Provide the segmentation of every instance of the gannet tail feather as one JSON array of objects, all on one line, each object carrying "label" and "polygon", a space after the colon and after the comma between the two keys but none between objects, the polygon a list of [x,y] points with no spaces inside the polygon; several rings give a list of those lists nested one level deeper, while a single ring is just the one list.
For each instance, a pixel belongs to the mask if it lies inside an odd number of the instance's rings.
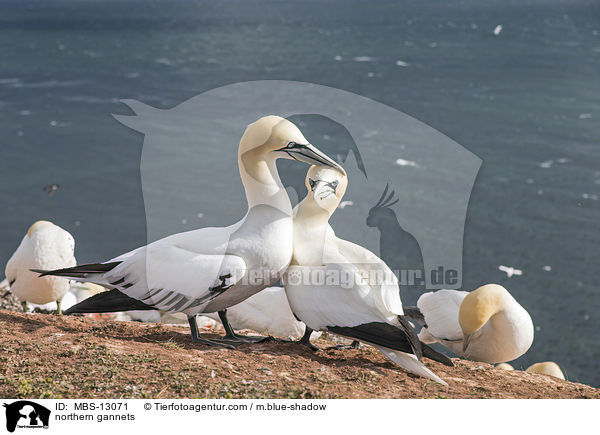
[{"label": "gannet tail feather", "polygon": [[71,307],[63,313],[65,314],[84,313],[98,313],[117,312],[137,310],[153,310],[156,309],[136,299],[130,297],[116,289],[99,293],[90,297]]},{"label": "gannet tail feather", "polygon": [[[352,327],[328,326],[327,330],[346,337],[366,342],[373,345],[380,346],[410,354],[415,352],[411,343],[410,335],[405,328],[400,329],[396,326],[381,322],[373,322]],[[455,366],[450,359],[417,339],[422,350],[422,355],[433,360],[448,366]]]},{"label": "gannet tail feather", "polygon": [[381,352],[389,359],[400,367],[413,374],[430,379],[443,385],[447,385],[447,383],[440,378],[425,366],[413,355],[393,350],[380,346],[373,346]]},{"label": "gannet tail feather", "polygon": [[426,324],[424,316],[417,306],[406,306],[404,307],[403,308],[404,314],[407,318],[408,317],[414,321],[421,326],[426,326]]},{"label": "gannet tail feather", "polygon": [[32,272],[40,273],[40,277],[49,276],[55,276],[69,278],[77,281],[90,282],[105,286],[109,284],[103,277],[103,275],[118,266],[122,262],[110,262],[108,263],[100,263],[80,265],[75,267],[53,270],[47,270],[31,269]]}]

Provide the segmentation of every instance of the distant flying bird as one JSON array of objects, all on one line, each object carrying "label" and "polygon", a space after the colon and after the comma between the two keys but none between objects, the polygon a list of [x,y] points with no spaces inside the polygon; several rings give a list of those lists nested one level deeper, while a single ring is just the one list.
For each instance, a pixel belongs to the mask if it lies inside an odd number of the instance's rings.
[{"label": "distant flying bird", "polygon": [[9,284],[10,290],[23,304],[25,312],[27,302],[39,305],[56,302],[58,314],[61,314],[61,300],[69,290],[70,286],[68,279],[50,276],[40,279],[37,274],[29,269],[56,269],[76,266],[74,254],[75,241],[72,235],[58,226],[48,221],[38,221],[31,226],[19,246],[6,265],[6,276]]},{"label": "distant flying bird", "polygon": [[497,268],[501,271],[506,273],[508,278],[510,278],[514,275],[519,276],[523,275],[523,274],[522,270],[516,269],[513,267],[501,265]]},{"label": "distant flying bird", "polygon": [[49,195],[47,196],[52,196],[56,190],[57,191],[60,187],[60,185],[58,184],[50,184],[45,186],[44,186],[43,190]]},{"label": "distant flying bird", "polygon": [[494,36],[499,36],[502,31],[503,27],[502,25],[498,25],[494,28],[493,32]]}]

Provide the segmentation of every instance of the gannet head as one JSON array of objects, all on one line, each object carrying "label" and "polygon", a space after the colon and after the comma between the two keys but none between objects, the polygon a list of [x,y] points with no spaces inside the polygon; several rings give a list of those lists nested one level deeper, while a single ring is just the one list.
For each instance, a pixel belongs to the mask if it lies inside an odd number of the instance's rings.
[{"label": "gannet head", "polygon": [[459,311],[459,322],[464,336],[463,341],[463,353],[467,349],[471,336],[487,323],[495,314],[503,310],[508,299],[512,298],[509,293],[504,287],[494,284],[489,284],[481,287],[468,294],[462,301]]},{"label": "gannet head", "polygon": [[325,210],[331,215],[336,209],[344,195],[347,187],[348,181],[346,174],[330,167],[322,166],[311,166],[306,177],[305,182],[308,192],[306,197],[320,208]]},{"label": "gannet head", "polygon": [[42,220],[40,220],[31,225],[27,232],[27,236],[30,238],[35,234],[45,229],[50,228],[54,226],[51,222]]},{"label": "gannet head", "polygon": [[254,158],[259,156],[265,160],[275,160],[279,158],[293,159],[308,163],[328,166],[343,171],[340,165],[309,143],[297,127],[288,120],[278,116],[271,115],[264,117],[249,125],[241,139],[238,154],[243,160],[247,157]]},{"label": "gannet head", "polygon": [[549,375],[564,380],[565,378],[563,373],[559,366],[554,362],[548,361],[544,362],[536,363],[527,368],[526,372],[542,374]]}]

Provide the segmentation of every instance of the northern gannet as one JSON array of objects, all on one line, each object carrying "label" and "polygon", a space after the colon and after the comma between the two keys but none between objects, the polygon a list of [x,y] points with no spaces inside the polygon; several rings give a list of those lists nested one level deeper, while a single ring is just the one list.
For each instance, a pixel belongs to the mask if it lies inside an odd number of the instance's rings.
[{"label": "northern gannet", "polygon": [[[250,297],[242,302],[227,309],[228,319],[232,328],[237,330],[242,329],[247,329],[271,336],[294,339],[302,337],[305,331],[305,324],[295,318],[292,312],[287,299],[284,288],[279,286],[273,286],[265,289]],[[220,322],[220,317],[215,313],[204,315]]]},{"label": "northern gannet", "polygon": [[442,290],[422,294],[417,303],[417,313],[422,315],[423,328],[419,334],[420,340],[426,343],[439,342],[457,355],[473,360],[491,363],[511,361],[524,354],[531,346],[534,336],[534,325],[528,313],[503,286],[489,283],[471,292],[451,290]]},{"label": "northern gannet", "polygon": [[[324,330],[372,345],[399,366],[410,372],[433,380],[440,383],[446,384],[418,360],[424,355],[451,366],[452,362],[446,357],[420,342],[408,321],[404,318],[397,279],[385,263],[372,252],[351,242],[337,238],[328,221],[344,195],[347,185],[347,177],[339,171],[321,166],[312,166],[306,177],[307,196],[296,206],[294,220],[294,249],[292,262],[284,277],[284,284],[292,312],[307,325],[307,335],[312,330]],[[379,276],[373,278],[371,273]]]},{"label": "northern gannet", "polygon": [[541,374],[552,376],[564,380],[565,378],[563,373],[559,366],[554,362],[549,361],[545,362],[536,363],[527,368],[525,372]]},{"label": "northern gannet", "polygon": [[514,367],[511,365],[507,363],[500,363],[496,365],[495,368],[506,371],[514,371]]},{"label": "northern gannet", "polygon": [[[199,338],[195,314],[223,311],[267,287],[276,283],[289,264],[292,253],[292,211],[289,198],[280,180],[276,165],[276,159],[285,158],[340,168],[338,164],[310,144],[294,124],[279,116],[267,116],[249,125],[241,139],[238,150],[238,165],[248,204],[248,212],[241,221],[228,227],[210,227],[169,236],[105,262],[68,269],[45,272],[41,276],[51,275],[68,277],[76,280],[92,282],[113,289],[92,297],[70,309],[67,313],[86,312],[107,312],[156,309],[166,312],[182,312],[187,314],[193,340],[204,344],[227,346],[226,342]],[[238,342],[243,338],[229,335]]]},{"label": "northern gannet", "polygon": [[57,303],[57,312],[61,315],[61,299],[69,291],[70,285],[69,280],[60,277],[48,276],[41,279],[29,269],[51,269],[72,267],[76,265],[76,260],[74,256],[74,249],[75,243],[72,235],[58,226],[48,221],[36,221],[28,230],[17,249],[8,262],[5,271],[10,290],[22,303],[25,311],[27,302],[39,305],[55,302]]}]

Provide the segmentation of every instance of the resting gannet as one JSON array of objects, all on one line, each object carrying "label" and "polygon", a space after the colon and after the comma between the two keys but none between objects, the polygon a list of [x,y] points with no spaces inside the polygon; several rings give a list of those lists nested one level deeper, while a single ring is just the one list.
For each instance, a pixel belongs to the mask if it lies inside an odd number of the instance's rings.
[{"label": "resting gannet", "polygon": [[74,256],[74,249],[75,243],[72,235],[58,226],[48,221],[38,221],[31,226],[22,240],[19,246],[6,265],[6,275],[10,290],[22,303],[25,311],[27,302],[39,305],[55,302],[57,303],[57,312],[61,314],[61,300],[69,290],[70,286],[69,280],[64,278],[49,276],[40,279],[29,269],[51,269],[72,267],[76,265],[76,260]]},{"label": "resting gannet", "polygon": [[[337,170],[319,166],[312,166],[306,177],[307,196],[296,206],[294,220],[294,248],[292,262],[284,277],[284,284],[292,312],[307,325],[307,335],[312,330],[324,330],[372,345],[392,361],[409,372],[428,378],[440,383],[446,384],[419,361],[422,355],[451,366],[452,362],[446,357],[420,342],[408,321],[404,318],[397,279],[385,263],[370,251],[353,243],[337,238],[328,221],[344,195],[347,185],[347,176]],[[374,279],[369,273],[378,275]]]},{"label": "resting gannet", "polygon": [[[238,165],[248,204],[248,212],[241,221],[228,227],[210,227],[172,235],[103,263],[85,265],[73,268],[43,272],[41,276],[55,275],[98,284],[113,289],[92,297],[70,309],[67,313],[88,312],[109,312],[133,310],[156,309],[166,312],[183,312],[188,316],[193,341],[211,345],[229,346],[223,341],[200,339],[195,314],[223,311],[278,281],[290,262],[292,251],[292,212],[289,198],[280,180],[276,165],[276,159],[285,158],[340,168],[338,164],[310,144],[294,124],[279,116],[267,116],[249,125],[241,139],[238,151]],[[243,339],[239,336],[230,337],[238,342]]]},{"label": "resting gannet", "polygon": [[527,368],[525,372],[541,374],[552,376],[564,380],[565,378],[563,373],[559,366],[554,362],[549,361],[545,362],[536,363]]},{"label": "resting gannet", "polygon": [[449,290],[441,290],[423,294],[416,303],[425,325],[419,334],[420,340],[426,343],[439,342],[457,355],[472,360],[493,363],[512,361],[525,353],[530,347],[533,341],[534,333],[533,323],[528,313],[512,296],[504,287],[494,284],[488,284],[472,292]]},{"label": "resting gannet", "polygon": [[[227,309],[227,315],[232,328],[237,329],[247,329],[271,336],[296,339],[302,337],[305,331],[305,324],[295,318],[291,310],[283,287],[277,286],[273,286],[265,289],[250,297],[242,302]],[[206,314],[206,316],[218,321],[222,320],[218,314]]]}]

